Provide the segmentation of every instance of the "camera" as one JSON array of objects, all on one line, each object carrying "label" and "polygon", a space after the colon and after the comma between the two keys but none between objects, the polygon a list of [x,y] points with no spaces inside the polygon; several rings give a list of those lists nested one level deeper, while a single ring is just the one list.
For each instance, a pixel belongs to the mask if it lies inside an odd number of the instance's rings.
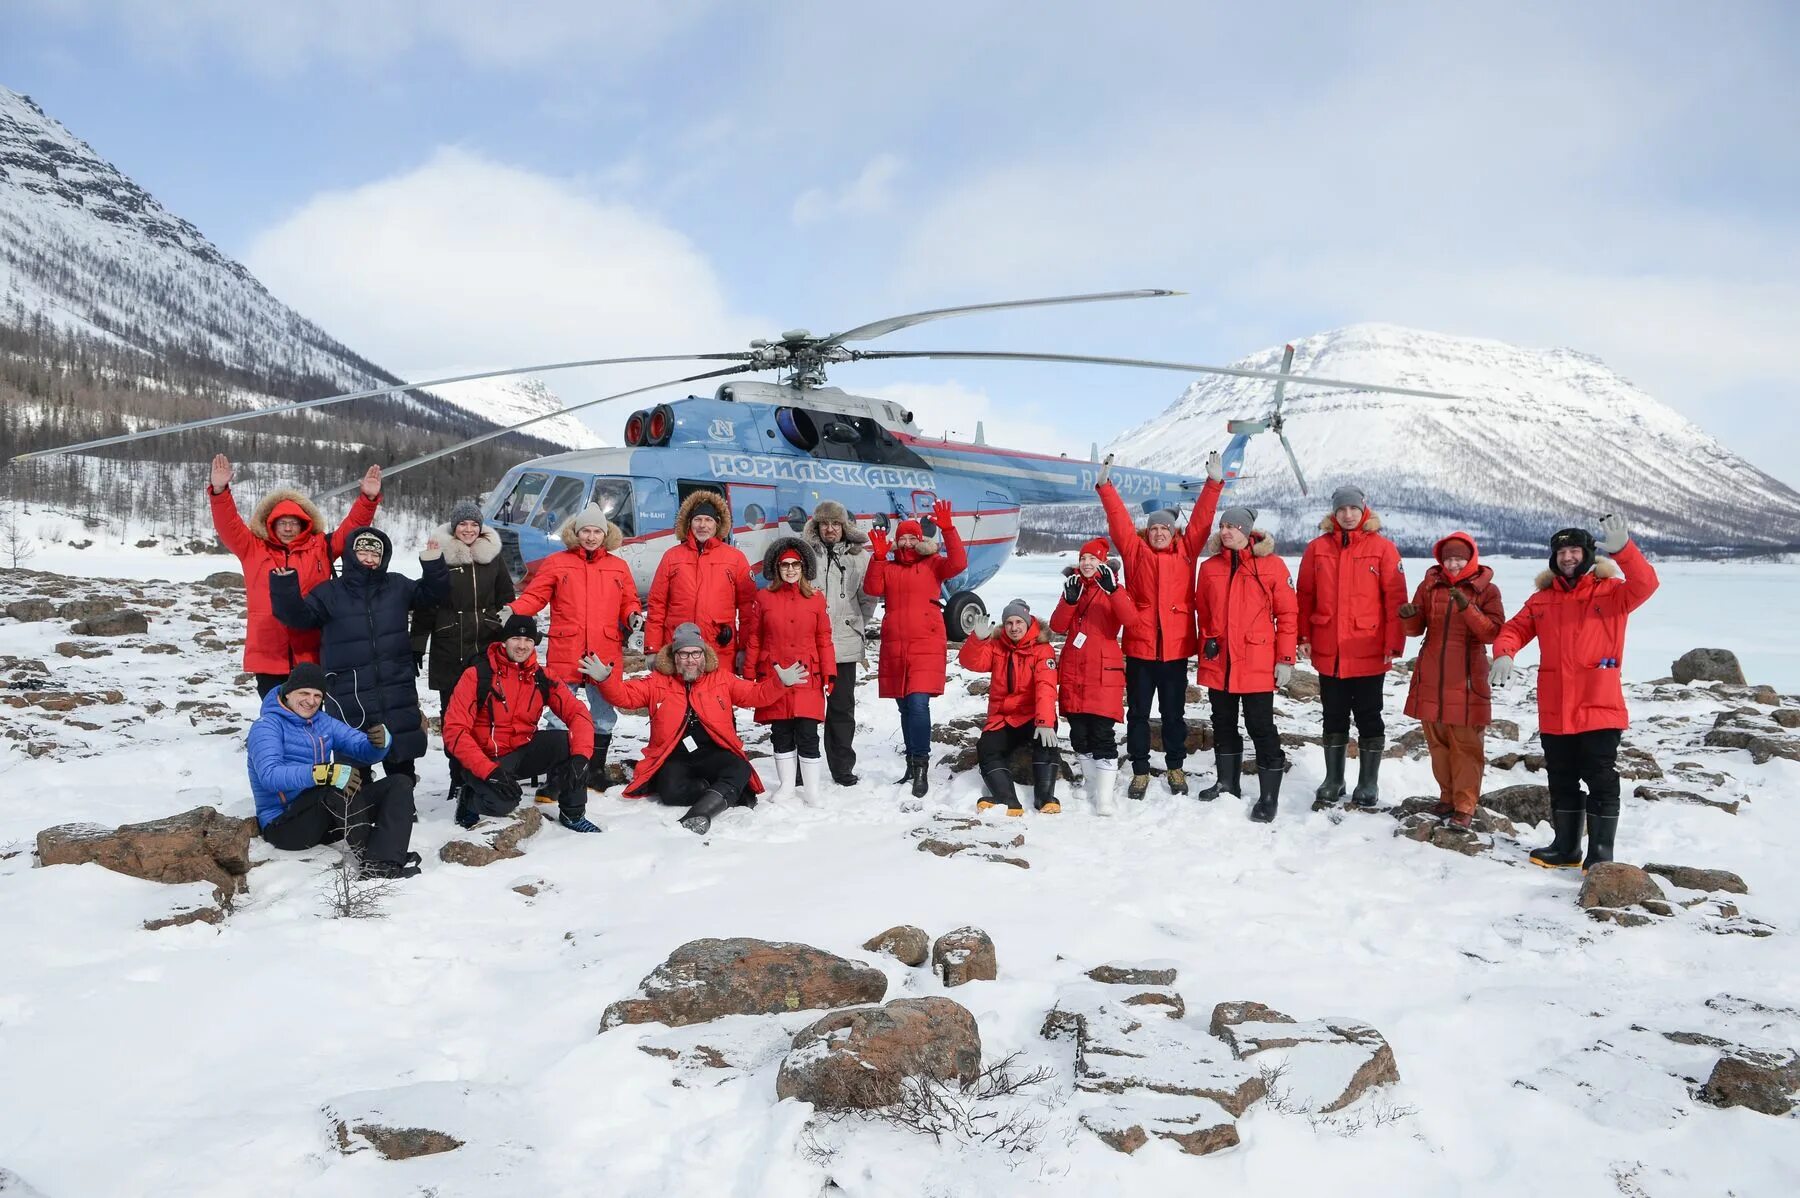
[{"label": "camera", "polygon": [[729,645],[733,638],[733,631],[728,625],[720,625],[717,633],[718,643],[719,647],[723,648]]},{"label": "camera", "polygon": [[1220,643],[1218,637],[1207,637],[1204,643],[1203,650],[1206,660],[1216,659],[1220,653]]}]

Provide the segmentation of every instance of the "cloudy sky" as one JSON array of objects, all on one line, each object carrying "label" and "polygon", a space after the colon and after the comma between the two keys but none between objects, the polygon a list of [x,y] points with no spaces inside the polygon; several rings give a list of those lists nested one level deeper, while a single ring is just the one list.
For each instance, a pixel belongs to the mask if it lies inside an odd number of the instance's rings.
[{"label": "cloudy sky", "polygon": [[[907,5],[459,0],[6,0],[0,82],[23,91],[346,343],[398,372],[426,372],[598,354],[721,349],[799,325],[823,332],[899,311],[990,299],[1145,286],[1183,288],[1187,298],[941,323],[895,336],[893,347],[1044,349],[1220,362],[1334,325],[1370,320],[1589,351],[1792,485],[1800,474],[1800,6],[1782,3],[1263,3],[922,0]],[[839,368],[838,384],[905,396],[929,427],[1079,452],[1162,409],[1185,384],[1177,375],[930,363]],[[572,399],[618,389],[625,377],[549,380]]]}]

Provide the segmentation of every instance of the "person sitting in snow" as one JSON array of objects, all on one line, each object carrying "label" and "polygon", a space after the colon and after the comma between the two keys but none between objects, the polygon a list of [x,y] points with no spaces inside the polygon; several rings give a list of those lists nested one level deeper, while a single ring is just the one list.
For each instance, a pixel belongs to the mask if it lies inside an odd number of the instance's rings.
[{"label": "person sitting in snow", "polygon": [[960,648],[958,659],[963,668],[990,673],[987,720],[977,744],[977,762],[989,792],[976,806],[983,811],[1004,803],[1008,815],[1023,815],[1011,772],[1012,753],[1030,743],[1032,750],[1032,773],[1036,810],[1048,814],[1061,812],[1053,790],[1060,762],[1057,750],[1057,670],[1048,630],[1035,619],[1022,598],[1006,604],[999,636],[985,613],[978,616],[975,627]]},{"label": "person sitting in snow", "polygon": [[[1537,702],[1554,831],[1553,843],[1529,854],[1532,863],[1548,868],[1584,868],[1612,859],[1620,806],[1616,753],[1630,717],[1622,693],[1621,667],[1628,617],[1658,590],[1659,576],[1631,539],[1624,517],[1609,513],[1598,520],[1604,538],[1598,544],[1611,557],[1596,559],[1594,537],[1584,528],[1568,528],[1555,533],[1550,542],[1550,567],[1536,578],[1537,590],[1503,627],[1494,643],[1490,685],[1503,685],[1514,672],[1514,656],[1535,638],[1540,647]],[[1583,782],[1586,786],[1587,852],[1582,856]]]},{"label": "person sitting in snow", "polygon": [[238,512],[230,488],[235,469],[223,453],[213,457],[207,494],[219,542],[239,560],[246,587],[247,623],[242,668],[254,675],[260,698],[279,686],[297,662],[318,662],[320,636],[316,630],[285,626],[274,616],[267,583],[272,569],[294,570],[302,595],[332,577],[332,563],[343,554],[349,531],[373,525],[381,497],[381,466],[371,465],[361,482],[361,491],[342,524],[328,534],[318,509],[301,493],[281,487],[268,493],[257,503],[248,526]]},{"label": "person sitting in snow", "polygon": [[342,840],[361,860],[364,875],[391,878],[417,875],[420,857],[408,850],[414,818],[413,777],[395,773],[377,781],[367,781],[353,763],[380,761],[391,747],[386,728],[377,723],[362,733],[321,710],[326,698],[326,676],[316,663],[299,663],[280,687],[268,693],[247,737],[247,766],[262,837],[278,849],[297,851]]},{"label": "person sitting in snow", "polygon": [[[481,658],[462,672],[446,707],[443,731],[446,748],[460,774],[460,793],[454,817],[461,827],[472,828],[483,815],[496,816],[512,813],[523,795],[519,777],[545,776],[559,806],[559,824],[573,831],[585,833],[601,831],[585,817],[587,798],[587,766],[593,751],[594,735],[588,715],[569,688],[540,669],[536,653],[541,634],[533,617],[513,614]],[[547,709],[565,724],[564,729],[539,729],[540,720]]]},{"label": "person sitting in snow", "polygon": [[680,823],[697,834],[708,832],[713,818],[738,802],[750,803],[763,787],[746,756],[735,726],[734,708],[770,707],[785,687],[806,684],[809,672],[801,664],[777,665],[767,679],[754,684],[720,668],[718,654],[698,626],[689,621],[674,628],[669,642],[654,654],[651,673],[637,680],[618,677],[612,665],[593,656],[582,667],[615,707],[649,709],[650,740],[623,795],[628,799],[653,794],[665,805],[690,807]]}]

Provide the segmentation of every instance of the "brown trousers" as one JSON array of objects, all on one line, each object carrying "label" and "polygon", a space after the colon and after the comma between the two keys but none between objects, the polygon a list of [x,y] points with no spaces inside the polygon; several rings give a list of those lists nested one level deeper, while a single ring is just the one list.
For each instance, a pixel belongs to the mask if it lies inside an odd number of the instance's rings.
[{"label": "brown trousers", "polygon": [[1453,725],[1435,721],[1421,721],[1423,727],[1442,801],[1450,803],[1458,813],[1471,815],[1475,812],[1485,767],[1484,728]]}]

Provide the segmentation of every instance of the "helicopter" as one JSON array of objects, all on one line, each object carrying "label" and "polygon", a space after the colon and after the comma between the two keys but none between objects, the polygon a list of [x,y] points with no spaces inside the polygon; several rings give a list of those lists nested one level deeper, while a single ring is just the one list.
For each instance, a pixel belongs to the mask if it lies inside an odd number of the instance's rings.
[{"label": "helicopter", "polygon": [[[1100,365],[1265,379],[1276,383],[1275,412],[1267,421],[1230,421],[1237,464],[1248,436],[1267,430],[1281,434],[1280,405],[1288,385],[1363,389],[1434,398],[1456,398],[1444,393],[1291,374],[1291,346],[1279,372],[1091,355],[1004,351],[863,349],[852,346],[928,321],[988,311],[1182,295],[1168,289],[1139,289],[949,307],[890,317],[819,338],[804,328],[751,342],[748,350],[579,360],[480,372],[349,392],[22,454],[13,459],[72,453],[277,413],[480,379],[614,365],[672,361],[728,361],[728,365],[573,404],[383,468],[386,478],[570,412],[679,385],[753,372],[778,371],[778,382],[738,379],[720,384],[710,396],[692,395],[632,412],[622,426],[624,446],[550,455],[516,465],[482,495],[481,507],[515,576],[528,575],[539,561],[564,548],[556,533],[563,519],[594,502],[624,534],[620,552],[646,596],[659,559],[674,542],[673,526],[680,503],[696,490],[722,491],[732,512],[728,537],[755,562],[774,538],[799,532],[821,498],[841,501],[863,527],[886,528],[900,519],[916,519],[933,535],[932,509],[939,499],[949,499],[970,563],[945,584],[940,599],[950,637],[961,641],[986,611],[974,590],[993,577],[1014,551],[1024,506],[1093,501],[1100,462],[990,446],[979,426],[972,442],[928,437],[902,405],[827,386],[826,367],[856,361],[902,359],[1017,361]],[[1205,483],[1194,476],[1114,466],[1109,477],[1122,496],[1146,512],[1174,506]],[[332,498],[356,488],[352,481],[321,496]]]},{"label": "helicopter", "polygon": [[1302,495],[1310,495],[1307,483],[1291,444],[1285,435],[1282,407],[1296,349],[1291,343],[1286,345],[1279,369],[1280,378],[1276,383],[1271,414],[1263,420],[1235,419],[1227,421],[1226,430],[1232,437],[1221,457],[1222,470],[1228,485],[1240,478],[1243,460],[1251,437],[1266,432],[1274,432],[1285,452]]}]

